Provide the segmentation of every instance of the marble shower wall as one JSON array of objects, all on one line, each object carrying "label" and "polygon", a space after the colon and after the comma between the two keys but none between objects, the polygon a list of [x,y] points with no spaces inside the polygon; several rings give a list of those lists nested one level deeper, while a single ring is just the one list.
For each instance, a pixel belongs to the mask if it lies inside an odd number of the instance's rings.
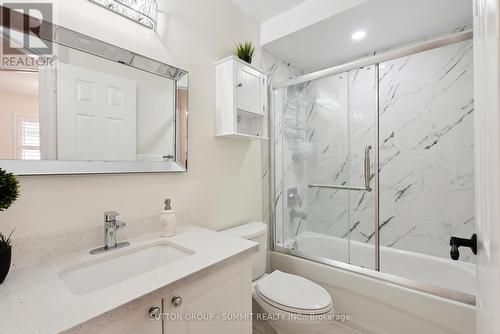
[{"label": "marble shower wall", "polygon": [[[445,258],[449,258],[449,236],[470,237],[474,232],[474,161],[473,116],[474,107],[473,92],[473,41],[467,41],[380,64],[380,143],[381,223],[381,241],[383,245]],[[472,261],[471,251],[461,250],[461,261]]]},{"label": "marble shower wall", "polygon": [[[369,148],[368,152],[371,163],[368,174],[370,181],[370,188],[374,188],[376,138],[376,104],[377,100],[376,83],[376,71],[374,65],[348,72],[349,82],[349,138],[350,152],[349,163],[350,185],[354,187],[365,187],[365,173],[364,168],[365,150]],[[349,191],[349,206],[350,218],[349,231],[345,231],[342,237],[349,237],[353,240],[369,243],[374,243],[375,219],[375,191]]]},{"label": "marble shower wall", "polygon": [[[473,112],[472,41],[467,41],[380,64],[380,157],[381,245],[449,259],[449,236],[469,237],[474,233]],[[366,146],[371,145],[371,183],[373,187],[376,113],[375,66],[370,66],[276,91],[271,102],[275,106],[273,143],[276,157],[275,179],[276,195],[274,199],[278,243],[282,244],[305,230],[372,244],[374,233],[374,193],[308,188],[308,184],[313,183],[364,185],[363,159]],[[270,53],[265,52],[263,57],[270,75],[270,81],[279,82],[302,74]],[[290,216],[292,209],[287,204],[287,189],[296,188],[299,196],[295,210],[308,215],[307,219]],[[461,260],[474,262],[470,251],[463,249]],[[263,169],[264,183],[268,182],[269,171],[265,164]]]},{"label": "marble shower wall", "polygon": [[[445,258],[449,258],[449,236],[469,237],[474,231],[473,123],[472,40],[456,44],[380,64],[380,122],[381,244],[386,246]],[[375,67],[370,66],[280,90],[274,95],[275,113],[276,194],[276,217],[279,241],[286,241],[305,230],[372,244],[374,233],[374,193],[308,188],[309,183],[319,183],[358,186],[364,186],[363,160],[366,146],[371,145],[371,183],[373,187],[376,112]],[[296,188],[299,194],[298,211],[307,214],[307,219],[291,218],[290,209],[286,204],[286,190]],[[461,260],[474,261],[469,251],[463,250]],[[297,75],[298,71],[287,72],[288,78]]]},{"label": "marble shower wall", "polygon": [[[364,161],[366,148],[371,147],[370,153],[372,162],[370,176],[372,186],[375,167],[374,163],[376,104],[376,75],[374,65],[313,81],[303,87],[306,103],[306,116],[304,126],[306,130],[306,142],[309,147],[309,154],[303,157],[305,165],[305,184],[307,189],[307,230],[339,238],[349,238],[365,242],[373,241],[375,197],[373,192],[340,190],[320,188],[308,188],[308,184],[321,184],[358,187],[365,187]],[[352,263],[347,257],[344,261]]]},{"label": "marble shower wall", "polygon": [[[474,151],[472,115],[474,109],[472,67],[472,41],[467,41],[380,64],[380,199],[381,210],[380,223],[381,245],[449,259],[449,236],[470,237],[474,231],[474,184],[473,157]],[[312,144],[314,153],[306,161],[306,182],[359,186],[364,184],[363,160],[365,147],[370,144],[375,150],[375,113],[376,99],[374,66],[311,82],[305,94],[313,101],[306,120],[307,140]],[[369,243],[374,242],[374,192],[311,189],[308,193],[308,231]],[[471,251],[463,250],[461,260],[473,262]],[[371,178],[375,169],[372,149]]]},{"label": "marble shower wall", "polygon": [[[449,259],[449,237],[454,236],[469,237],[474,233],[473,112],[472,41],[467,41],[380,64],[380,178],[380,196],[381,206],[380,231],[381,245]],[[364,183],[363,159],[366,145],[374,146],[372,152],[371,179],[376,168],[374,164],[376,99],[374,66],[372,66],[308,83],[305,93],[308,104],[306,123],[306,142],[311,144],[312,155],[305,157],[306,183],[324,183],[362,187]],[[369,243],[374,241],[375,198],[373,192],[363,192],[323,189],[309,189],[307,197],[308,231]],[[471,262],[473,258],[470,251],[463,249],[461,260]]]},{"label": "marble shower wall", "polygon": [[[349,172],[348,111],[348,74],[342,74],[324,78],[308,83],[305,94],[308,98],[308,104],[306,121],[304,125],[307,133],[306,141],[310,147],[310,153],[305,162],[307,174],[305,180],[306,184],[324,184],[347,185],[349,181]],[[341,237],[348,230],[349,216],[349,195],[348,191],[317,188],[308,188],[307,204],[308,218],[308,230],[332,236]]]},{"label": "marble shower wall", "polygon": [[[285,90],[277,90],[275,95],[270,89],[270,98],[269,104],[274,111],[270,116],[274,118],[270,124],[271,129],[274,134],[269,142],[263,142],[262,147],[263,206],[264,210],[263,215],[265,223],[270,221],[271,205],[275,205],[276,236],[277,242],[282,245],[284,241],[291,238],[292,229],[290,225],[289,212],[284,212],[286,205],[284,202],[287,194],[283,195],[283,183],[289,184],[292,187],[301,188],[303,175],[300,172],[302,168],[302,162],[293,159],[293,154],[289,149],[287,145],[283,145],[284,128],[283,124],[285,105]],[[263,48],[262,61],[262,67],[269,75],[268,79],[269,89],[275,83],[287,80],[302,74],[301,72],[295,69],[288,63],[277,57]],[[274,171],[270,172],[270,147],[273,147],[276,158],[276,167]],[[271,173],[274,173],[275,186],[276,190],[275,198],[271,201],[270,181]]]}]

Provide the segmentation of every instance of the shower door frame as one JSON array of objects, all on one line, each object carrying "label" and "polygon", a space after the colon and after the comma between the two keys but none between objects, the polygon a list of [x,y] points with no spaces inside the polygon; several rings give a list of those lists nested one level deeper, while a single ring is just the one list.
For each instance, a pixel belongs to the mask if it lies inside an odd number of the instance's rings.
[{"label": "shower door frame", "polygon": [[[272,138],[269,142],[270,161],[272,173],[270,178],[271,200],[270,206],[271,214],[271,227],[270,249],[281,253],[306,259],[365,276],[377,279],[403,287],[412,289],[470,305],[476,305],[476,299],[474,295],[429,284],[386,273],[380,272],[380,220],[379,179],[379,151],[380,147],[379,136],[380,117],[379,108],[379,64],[388,61],[473,39],[473,29],[466,29],[462,31],[432,39],[419,43],[392,50],[372,56],[304,75],[282,82],[274,84],[270,88],[273,92],[278,89],[285,88],[302,83],[327,77],[367,66],[375,66],[376,87],[375,162],[375,183],[374,187],[375,197],[375,270],[368,269],[342,262],[312,255],[277,245],[276,240],[276,207],[274,202],[276,197],[275,169],[276,165],[274,146],[275,133],[272,125],[270,132]],[[268,94],[271,98],[270,119],[273,126],[275,116],[274,103],[275,94]]]}]

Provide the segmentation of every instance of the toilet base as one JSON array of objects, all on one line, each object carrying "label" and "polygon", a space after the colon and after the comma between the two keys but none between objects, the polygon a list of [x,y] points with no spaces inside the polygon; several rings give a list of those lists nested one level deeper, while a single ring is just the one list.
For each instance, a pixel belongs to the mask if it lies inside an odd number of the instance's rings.
[{"label": "toilet base", "polygon": [[[329,321],[318,320],[310,320],[309,316],[301,316],[293,314],[277,309],[266,303],[254,293],[253,302],[254,324],[255,332],[265,334],[321,334],[326,328],[330,327]],[[328,333],[332,333],[330,330]]]}]

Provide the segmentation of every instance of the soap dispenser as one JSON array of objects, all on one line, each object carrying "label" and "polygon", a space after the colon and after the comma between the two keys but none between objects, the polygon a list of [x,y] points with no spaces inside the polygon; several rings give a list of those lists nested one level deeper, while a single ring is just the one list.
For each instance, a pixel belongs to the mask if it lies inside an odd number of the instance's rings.
[{"label": "soap dispenser", "polygon": [[176,233],[174,232],[176,225],[176,217],[175,213],[172,209],[171,205],[171,201],[170,199],[166,199],[164,203],[165,207],[164,211],[160,214],[161,232],[161,236],[164,237],[169,237],[174,235]]}]

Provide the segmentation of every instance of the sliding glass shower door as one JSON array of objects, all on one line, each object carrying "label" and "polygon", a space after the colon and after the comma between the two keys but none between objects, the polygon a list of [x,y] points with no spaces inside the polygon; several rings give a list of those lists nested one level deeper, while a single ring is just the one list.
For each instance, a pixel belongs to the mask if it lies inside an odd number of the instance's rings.
[{"label": "sliding glass shower door", "polygon": [[378,264],[375,260],[378,249],[378,236],[375,232],[377,223],[376,216],[376,195],[377,191],[376,178],[376,161],[377,147],[376,143],[377,127],[377,66],[373,65],[363,68],[352,70],[347,73],[349,82],[349,172],[350,180],[349,184],[351,188],[348,192],[350,200],[349,205],[349,229],[346,236],[350,242],[350,252],[349,263],[369,269],[378,270]]},{"label": "sliding glass shower door", "polygon": [[[375,199],[373,186],[376,119],[376,76],[375,65],[303,83],[275,91],[275,143],[277,192],[276,209],[277,242],[288,248],[311,255],[374,269],[375,213]],[[360,244],[354,252],[350,246],[351,242]]]},{"label": "sliding glass shower door", "polygon": [[474,255],[469,248],[460,248],[459,262],[450,260],[450,237],[470,238],[474,231],[474,174],[472,41],[465,39],[402,57],[305,82],[290,85],[275,90],[274,126],[275,164],[275,243],[297,254],[337,265],[343,263],[365,268],[441,288],[474,294]]}]

